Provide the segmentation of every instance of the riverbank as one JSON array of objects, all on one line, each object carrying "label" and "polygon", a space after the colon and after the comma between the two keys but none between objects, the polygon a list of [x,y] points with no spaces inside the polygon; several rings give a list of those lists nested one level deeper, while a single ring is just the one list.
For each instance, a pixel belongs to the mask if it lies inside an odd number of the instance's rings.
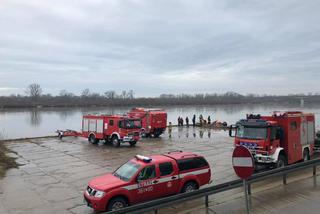
[{"label": "riverbank", "polygon": [[297,95],[275,96],[268,95],[264,96],[252,95],[228,94],[219,95],[202,94],[198,95],[175,95],[159,97],[139,98],[107,98],[104,96],[99,95],[95,96],[88,96],[84,97],[80,96],[41,96],[36,99],[31,97],[21,96],[0,97],[0,109],[21,108],[32,108],[55,107],[112,107],[135,106],[146,106],[150,107],[155,106],[184,106],[207,105],[222,105],[255,104],[271,105],[275,104],[280,105],[301,105],[320,104],[320,95]]},{"label": "riverbank", "polygon": [[9,156],[8,153],[12,153],[12,151],[7,148],[4,144],[5,143],[0,143],[0,178],[4,176],[7,170],[11,169],[12,168],[18,168],[19,165],[15,162],[16,158]]}]

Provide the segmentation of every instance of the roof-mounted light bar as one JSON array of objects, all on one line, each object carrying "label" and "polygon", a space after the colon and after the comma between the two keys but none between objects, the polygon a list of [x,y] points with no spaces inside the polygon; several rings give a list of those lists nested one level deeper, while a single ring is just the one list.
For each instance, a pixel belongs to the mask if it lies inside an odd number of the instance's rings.
[{"label": "roof-mounted light bar", "polygon": [[152,158],[140,155],[135,155],[135,158],[138,160],[140,160],[146,163],[148,163],[152,161]]}]

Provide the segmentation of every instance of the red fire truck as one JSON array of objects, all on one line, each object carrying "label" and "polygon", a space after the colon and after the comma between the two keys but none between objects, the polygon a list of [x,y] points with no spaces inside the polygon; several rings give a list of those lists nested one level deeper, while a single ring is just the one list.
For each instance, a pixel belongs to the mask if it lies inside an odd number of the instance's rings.
[{"label": "red fire truck", "polygon": [[[261,165],[259,164],[275,167],[279,167],[297,162],[303,160],[305,161],[310,159],[314,152],[315,132],[315,118],[313,113],[304,113],[297,111],[289,111],[287,112],[274,112],[271,116],[247,115],[247,118],[237,122],[235,126],[230,127],[229,135],[236,138],[234,141],[235,145],[242,145],[247,147],[253,154],[256,164]],[[235,136],[233,136],[233,131],[235,128]]]},{"label": "red fire truck", "polygon": [[134,117],[140,118],[142,122],[142,134],[147,137],[149,136],[158,137],[165,131],[167,123],[167,114],[164,110],[160,109],[152,109],[138,108],[134,108],[127,114]]},{"label": "red fire truck", "polygon": [[87,140],[94,144],[98,143],[100,140],[104,140],[107,142],[111,142],[114,147],[119,147],[121,143],[128,142],[133,147],[140,138],[141,120],[127,115],[103,115],[105,114],[97,115],[91,114],[83,116],[82,125],[82,132],[78,132],[71,130],[67,130],[63,131],[59,130],[57,131],[60,138],[67,136],[81,136],[89,139]]},{"label": "red fire truck", "polygon": [[202,156],[187,152],[176,151],[161,155],[154,155],[149,157],[137,155],[132,159],[118,168],[116,171],[93,179],[89,182],[87,187],[84,192],[84,199],[87,205],[91,207],[97,212],[118,210],[127,206],[162,197],[196,190],[202,186],[211,182],[211,172],[209,164]]}]

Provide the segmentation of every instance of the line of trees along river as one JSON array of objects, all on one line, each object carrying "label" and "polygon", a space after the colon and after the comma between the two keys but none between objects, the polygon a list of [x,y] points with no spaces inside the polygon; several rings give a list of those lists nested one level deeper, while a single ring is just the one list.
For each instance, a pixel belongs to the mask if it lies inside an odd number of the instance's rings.
[{"label": "line of trees along river", "polygon": [[171,105],[205,105],[228,104],[302,104],[307,103],[316,104],[320,103],[320,94],[305,94],[275,95],[264,95],[250,94],[244,95],[234,92],[227,92],[223,94],[211,93],[185,94],[162,94],[158,97],[146,98],[141,97],[135,98],[133,90],[125,91],[125,90],[120,93],[110,90],[102,94],[100,93],[92,92],[88,89],[84,89],[80,95],[75,95],[65,90],[60,91],[59,95],[55,96],[43,93],[39,84],[30,84],[26,90],[26,95],[22,95],[0,96],[0,108],[14,108],[37,107],[78,107],[101,106],[148,106]]}]

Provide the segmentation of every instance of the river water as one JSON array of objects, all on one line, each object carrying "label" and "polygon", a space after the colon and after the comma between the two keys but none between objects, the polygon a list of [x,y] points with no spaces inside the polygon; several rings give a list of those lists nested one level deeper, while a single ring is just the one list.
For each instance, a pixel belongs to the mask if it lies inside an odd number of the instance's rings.
[{"label": "river water", "polygon": [[[93,107],[89,108],[52,108],[30,109],[20,109],[0,110],[0,139],[10,139],[45,136],[54,134],[55,130],[60,129],[67,129],[80,130],[81,128],[82,115],[89,113],[101,113],[114,114],[118,113],[123,114],[132,108],[130,107]],[[177,123],[178,116],[182,116],[184,119],[187,115],[191,121],[193,114],[196,114],[198,120],[199,115],[202,114],[204,118],[211,116],[211,121],[225,121],[229,124],[235,123],[238,119],[245,118],[246,114],[250,113],[259,114],[270,114],[274,111],[287,111],[287,110],[311,112],[315,113],[316,119],[316,128],[320,130],[320,105],[304,106],[284,106],[270,105],[266,106],[262,105],[216,105],[214,106],[204,105],[198,106],[161,106],[168,112],[168,122]]]}]

